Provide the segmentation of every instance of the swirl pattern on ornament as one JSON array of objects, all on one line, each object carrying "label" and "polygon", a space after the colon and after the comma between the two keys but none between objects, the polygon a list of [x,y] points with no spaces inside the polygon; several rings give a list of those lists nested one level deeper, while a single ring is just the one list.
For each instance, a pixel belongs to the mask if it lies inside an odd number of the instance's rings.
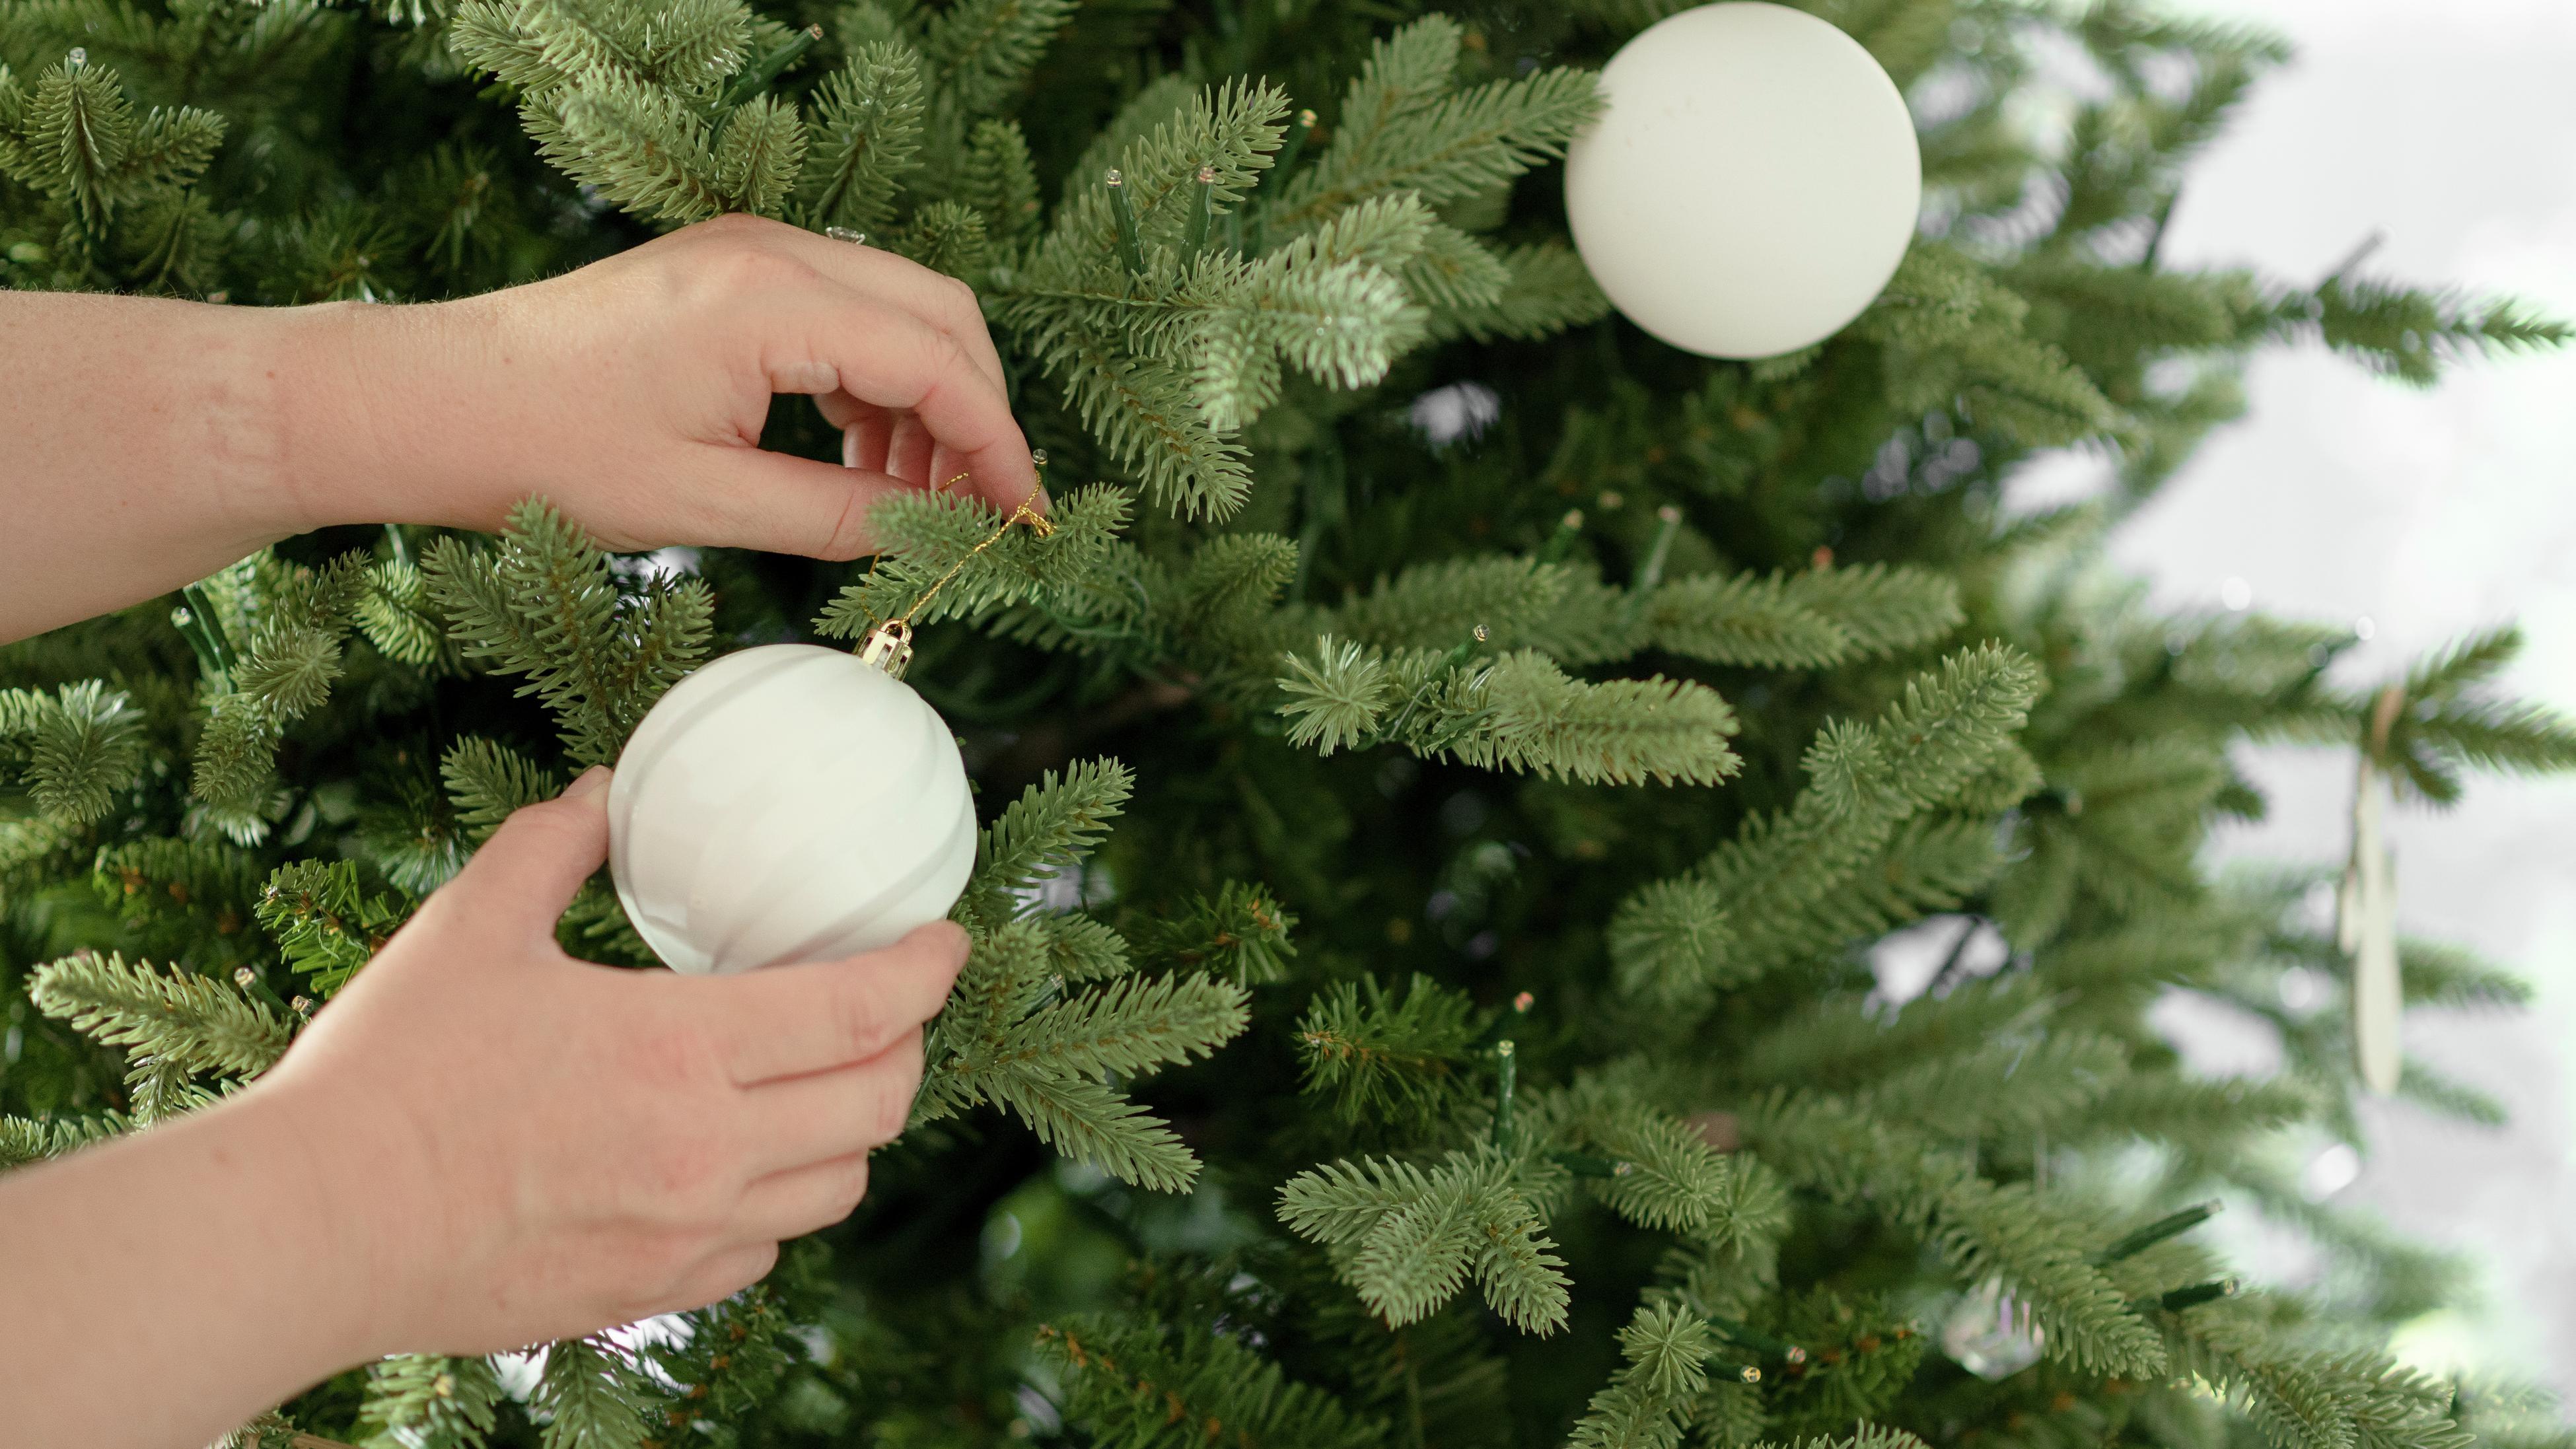
[{"label": "swirl pattern on ornament", "polygon": [[975,822],[961,758],[945,723],[913,690],[847,653],[806,645],[773,645],[728,654],[675,686],[639,726],[622,759],[611,794],[612,874],[635,928],[674,970],[726,974],[789,961],[835,957],[885,945],[950,908],[973,866]]}]

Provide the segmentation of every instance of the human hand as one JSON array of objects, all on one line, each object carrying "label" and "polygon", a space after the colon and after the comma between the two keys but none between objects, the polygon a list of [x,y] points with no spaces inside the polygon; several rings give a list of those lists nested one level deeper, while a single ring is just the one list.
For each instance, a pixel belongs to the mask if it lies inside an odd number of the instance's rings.
[{"label": "human hand", "polygon": [[593,770],[556,801],[518,811],[323,1012],[252,1091],[293,1122],[335,1190],[356,1194],[332,1216],[362,1226],[367,1352],[487,1353],[706,1304],[760,1279],[775,1262],[778,1243],[843,1219],[864,1193],[868,1152],[903,1127],[921,1074],[922,1024],[938,1012],[968,949],[963,932],[941,921],[880,952],[723,978],[623,971],[573,960],[556,947],[552,929],[566,903],[606,855],[606,770]]},{"label": "human hand", "polygon": [[[515,500],[543,493],[610,546],[628,551],[672,544],[743,546],[843,560],[871,551],[867,507],[888,492],[968,478],[962,487],[1009,511],[1038,493],[1029,447],[1010,411],[1001,364],[970,288],[888,252],[734,214],[683,229],[566,275],[492,294],[429,306],[301,308],[292,349],[308,385],[289,407],[286,473],[304,524],[404,521],[495,530]],[[845,435],[844,467],[759,449],[773,393],[806,393]]]}]

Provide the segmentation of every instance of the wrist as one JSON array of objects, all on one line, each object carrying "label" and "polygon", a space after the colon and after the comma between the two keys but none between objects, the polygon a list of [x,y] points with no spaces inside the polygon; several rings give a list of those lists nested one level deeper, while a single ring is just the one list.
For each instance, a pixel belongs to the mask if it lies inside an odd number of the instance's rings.
[{"label": "wrist", "polygon": [[[0,1291],[12,1311],[0,1314],[0,1390],[10,1442],[197,1445],[347,1367],[382,1354],[390,1338],[358,1240],[387,1235],[388,1225],[354,1213],[286,1102],[256,1089],[201,1112],[0,1177]],[[139,1380],[131,1365],[152,1365]]]},{"label": "wrist", "polygon": [[293,379],[281,398],[281,482],[300,531],[331,525],[390,522],[489,528],[508,504],[493,505],[479,496],[491,475],[473,456],[479,335],[469,302],[401,305],[335,302],[279,310],[273,351],[279,376]]},{"label": "wrist", "polygon": [[274,1188],[272,1209],[287,1226],[292,1250],[272,1260],[300,1264],[298,1296],[314,1328],[312,1371],[317,1377],[409,1347],[402,1307],[415,1299],[401,1266],[403,1248],[410,1240],[395,1209],[404,1197],[373,1139],[329,1110],[329,1103],[280,1084],[265,1084],[226,1106],[241,1119],[234,1125]]}]

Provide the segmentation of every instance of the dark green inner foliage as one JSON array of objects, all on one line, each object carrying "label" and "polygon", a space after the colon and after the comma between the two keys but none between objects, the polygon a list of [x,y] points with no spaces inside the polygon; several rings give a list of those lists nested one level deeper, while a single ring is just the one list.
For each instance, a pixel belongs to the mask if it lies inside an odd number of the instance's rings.
[{"label": "dark green inner foliage", "polygon": [[[2347,633],[2247,614],[2164,614],[2098,560],[2102,535],[2240,410],[2239,370],[2257,348],[2325,345],[2401,383],[2567,333],[2518,309],[2345,272],[2315,280],[2164,267],[2158,243],[2192,157],[2282,49],[2265,35],[2113,1],[1801,0],[1861,40],[1916,102],[1929,197],[1922,235],[1882,299],[1829,344],[1753,365],[1681,356],[1612,317],[1567,242],[1550,169],[1598,105],[1589,70],[1674,0],[845,0],[0,0],[0,283],[272,304],[431,301],[540,277],[728,210],[853,232],[976,285],[1059,505],[1044,537],[966,500],[921,495],[878,510],[887,555],[855,566],[717,550],[618,559],[538,499],[498,538],[389,527],[295,538],[173,596],[0,650],[0,1166],[34,1160],[210,1102],[259,1073],[503,816],[615,753],[659,693],[704,658],[765,641],[852,640],[964,565],[926,610],[912,680],[961,734],[987,828],[959,918],[978,945],[933,1035],[919,1114],[849,1223],[792,1246],[769,1283],[654,1333],[553,1344],[542,1367],[401,1357],[335,1377],[234,1436],[415,1446],[1462,1445],[2435,1449],[2565,1442],[2535,1399],[2396,1367],[2385,1331],[2455,1294],[2451,1265],[2293,1187],[2294,1146],[2357,1136],[2343,957],[2311,902],[2333,866],[2213,877],[2200,850],[2212,825],[2265,810],[2230,748],[2267,740],[2362,752],[2407,798],[2447,805],[2470,773],[2576,765],[2576,732],[2492,690],[2518,639],[2499,630],[2366,689],[2333,668]],[[2279,1030],[2287,1065],[2268,1081],[2195,1078],[2145,1021],[2170,987],[2218,996]],[[2196,1230],[2211,1200],[2316,1240],[2335,1269],[2303,1292],[2244,1290]],[[1998,480],[2037,449],[2075,444],[2114,463],[2110,493],[2051,513],[2005,510]],[[2514,1003],[2518,981],[2447,946],[2406,944],[2412,1003]],[[654,964],[601,882],[562,922],[568,948],[611,965]],[[1872,945],[1910,928],[1949,951],[1928,993],[1873,1000]],[[2430,1111],[2492,1116],[2477,1093],[2409,1063],[2403,1090]],[[769,445],[829,458],[836,443],[800,400],[776,410]]]}]

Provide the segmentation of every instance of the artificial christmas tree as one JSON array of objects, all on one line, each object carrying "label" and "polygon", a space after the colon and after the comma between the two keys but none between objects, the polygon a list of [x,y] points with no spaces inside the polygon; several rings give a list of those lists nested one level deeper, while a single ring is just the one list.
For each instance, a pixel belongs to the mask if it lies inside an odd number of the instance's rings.
[{"label": "artificial christmas tree", "polygon": [[[730,210],[861,236],[975,285],[1060,493],[1044,535],[946,493],[881,503],[872,566],[707,549],[615,558],[539,503],[498,540],[401,527],[302,536],[166,599],[0,650],[0,954],[10,990],[0,1161],[27,1161],[191,1110],[265,1067],[510,810],[613,757],[662,692],[710,656],[919,623],[910,683],[959,731],[985,825],[957,918],[978,944],[930,1044],[914,1125],[849,1223],[794,1245],[769,1283],[693,1315],[500,1361],[395,1357],[323,1383],[236,1437],[417,1446],[1060,1442],[1105,1445],[2136,1445],[2407,1449],[2563,1442],[2528,1398],[2401,1369],[2377,1345],[2450,1291],[2440,1262],[2291,1187],[2289,1145],[2357,1134],[2347,961],[2309,899],[2335,867],[2213,880],[2198,855],[2212,822],[2264,809],[2227,750],[2252,737],[2356,750],[2413,800],[2456,800],[2466,772],[2576,765],[2576,731],[2490,691],[2517,640],[2498,630],[2363,692],[2333,671],[2347,634],[2248,615],[2165,615],[2098,563],[2098,539],[2239,406],[2234,372],[2255,347],[2320,342],[2411,383],[2464,354],[2565,340],[2520,311],[2339,274],[2312,286],[2160,265],[2181,167],[2279,50],[2258,34],[2107,3],[2078,11],[1986,0],[1818,2],[1910,95],[1921,127],[1926,220],[1886,293],[1830,343],[1753,365],[1688,358],[1609,319],[1533,169],[1560,155],[1596,111],[1590,66],[1677,4],[1484,0],[1437,14],[1390,0],[864,0],[752,10],[736,0],[474,0],[331,9],[297,0],[0,0],[0,282],[270,302],[433,299],[528,279]],[[2264,1082],[2194,1078],[2145,1018],[2174,985],[2222,996],[2278,1028],[2288,1065]],[[2192,1235],[2212,1198],[2315,1237],[2341,1271],[2305,1293],[2247,1291]],[[1999,479],[2034,450],[2077,443],[2120,460],[2114,495],[2037,517],[2002,510]],[[2410,940],[2401,981],[2412,1004],[2517,1000],[2500,969]],[[1926,993],[1874,999],[1870,946],[1935,915],[1957,943]],[[653,955],[599,880],[559,928],[577,954],[647,970]],[[829,459],[840,445],[799,403],[773,417],[769,445]],[[2409,1063],[2400,1091],[2475,1118],[2484,1099]]]}]

